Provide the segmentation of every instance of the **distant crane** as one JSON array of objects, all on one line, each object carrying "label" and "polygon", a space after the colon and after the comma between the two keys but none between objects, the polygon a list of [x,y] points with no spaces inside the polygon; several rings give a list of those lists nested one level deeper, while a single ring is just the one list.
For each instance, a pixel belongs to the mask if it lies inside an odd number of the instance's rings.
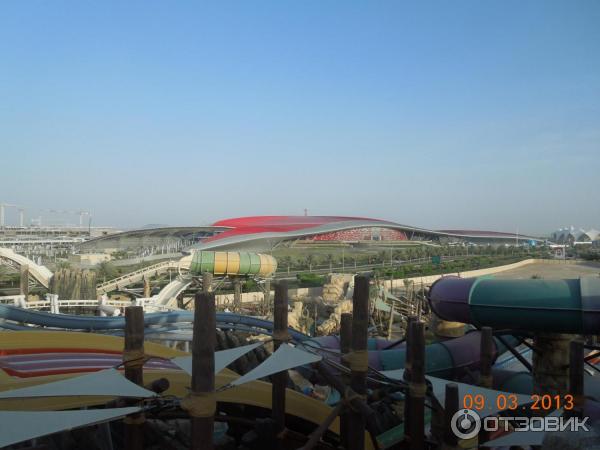
[{"label": "distant crane", "polygon": [[24,226],[24,215],[25,209],[21,207],[18,208],[19,216],[19,225],[22,229]]},{"label": "distant crane", "polygon": [[23,226],[23,219],[24,209],[21,207],[17,205],[5,203],[0,203],[0,227],[4,227],[5,225],[5,208],[10,207],[18,208],[18,210],[20,214],[20,226]]},{"label": "distant crane", "polygon": [[[19,205],[12,204],[0,202],[0,227],[6,227],[6,208],[16,208],[19,214],[19,227],[25,227],[25,208]],[[84,216],[91,218],[91,212],[84,210],[75,210],[77,211],[67,210],[45,209],[44,208],[43,212],[47,212],[57,214],[70,214],[79,216],[79,227],[84,227]],[[38,226],[41,226],[41,215],[39,218],[34,220],[38,222]],[[32,223],[35,221],[32,219]]]},{"label": "distant crane", "polygon": [[90,217],[91,215],[90,211],[80,210],[75,211],[69,210],[62,210],[48,209],[43,211],[52,213],[57,214],[68,214],[79,215],[79,226],[83,228],[83,217],[86,216]]}]

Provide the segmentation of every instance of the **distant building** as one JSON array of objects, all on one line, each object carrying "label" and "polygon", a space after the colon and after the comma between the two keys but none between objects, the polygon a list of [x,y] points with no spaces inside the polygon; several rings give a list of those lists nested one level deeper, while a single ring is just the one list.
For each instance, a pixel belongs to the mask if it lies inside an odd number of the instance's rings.
[{"label": "distant building", "polygon": [[336,242],[363,245],[375,245],[382,243],[410,244],[420,242],[428,242],[441,244],[450,243],[525,245],[543,242],[543,239],[520,234],[492,231],[470,230],[433,230],[401,224],[389,221],[369,218],[328,216],[254,216],[221,220],[212,225],[225,229],[191,247],[200,250],[250,249],[258,251],[267,251],[283,243],[302,242],[307,243]]},{"label": "distant building", "polygon": [[389,221],[367,218],[328,216],[254,216],[221,220],[208,227],[161,227],[137,230],[133,230],[89,240],[78,245],[79,253],[113,253],[119,250],[141,257],[179,252],[190,249],[209,250],[246,249],[244,250],[268,251],[281,244],[300,243],[317,245],[335,242],[353,245],[412,244],[419,242],[429,242],[441,244],[458,244],[533,245],[543,242],[543,239],[520,234],[475,230],[432,230],[405,225]]},{"label": "distant building", "polygon": [[79,245],[87,240],[119,232],[119,230],[110,227],[44,226],[5,226],[0,228],[0,247],[8,248],[31,259],[36,259],[41,257],[45,260],[57,257],[63,258],[76,252]]},{"label": "distant building", "polygon": [[585,230],[581,228],[576,229],[572,225],[571,227],[567,227],[557,230],[551,235],[552,241],[557,244],[573,246],[574,245],[587,245],[600,243],[600,231],[593,229]]}]

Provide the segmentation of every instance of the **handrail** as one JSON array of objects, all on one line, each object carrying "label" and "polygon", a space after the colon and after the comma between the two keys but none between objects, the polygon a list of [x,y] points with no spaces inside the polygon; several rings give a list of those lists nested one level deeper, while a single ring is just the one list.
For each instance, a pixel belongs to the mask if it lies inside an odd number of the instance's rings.
[{"label": "handrail", "polygon": [[110,289],[115,288],[125,280],[128,284],[140,281],[143,276],[149,273],[161,270],[172,269],[179,269],[179,261],[169,260],[170,261],[165,261],[149,266],[137,270],[99,284],[95,287],[98,293],[107,293]]},{"label": "handrail", "polygon": [[[84,307],[97,308],[101,306],[110,306],[122,308],[130,306],[141,306],[159,311],[172,311],[178,309],[165,306],[156,302],[156,296],[149,298],[139,298],[134,301],[120,300],[114,300],[108,299],[101,303],[100,301],[91,299],[61,300],[57,300],[58,307]],[[19,305],[24,309],[40,309],[51,308],[52,304],[52,300],[40,300],[23,302]],[[0,304],[12,304],[15,297],[22,297],[20,296],[8,296],[6,297],[0,297]]]}]

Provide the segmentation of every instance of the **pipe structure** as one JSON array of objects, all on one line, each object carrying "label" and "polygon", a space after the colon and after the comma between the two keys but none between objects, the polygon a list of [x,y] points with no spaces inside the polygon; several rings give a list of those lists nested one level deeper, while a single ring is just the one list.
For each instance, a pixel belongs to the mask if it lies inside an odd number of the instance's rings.
[{"label": "pipe structure", "polygon": [[429,300],[434,313],[444,320],[468,323],[478,326],[489,326],[499,329],[525,330],[529,331],[580,334],[596,334],[600,326],[600,277],[583,277],[579,279],[497,279],[484,277],[476,278],[461,278],[451,276],[441,278],[432,285],[429,292]]},{"label": "pipe structure", "polygon": [[[480,366],[480,349],[481,339],[480,332],[474,331],[461,337],[442,342],[433,343],[426,346],[426,373],[430,375],[443,378],[452,377],[457,369],[466,367],[477,370]],[[376,340],[369,340],[368,351],[369,367],[382,371],[401,369],[405,368],[406,356],[406,347],[387,350],[378,350],[374,348],[379,344]],[[326,337],[309,339],[302,342],[303,346],[319,349],[339,351],[339,340]],[[494,336],[491,350],[493,361],[499,355],[507,351],[507,347]],[[510,345],[518,345],[518,339],[511,336],[503,336]],[[327,356],[332,357],[328,352]]]},{"label": "pipe structure", "polygon": [[[6,305],[0,305],[0,319],[48,327],[65,329],[95,331],[120,330],[125,329],[125,318],[121,316],[117,317],[102,317],[59,314],[52,314],[47,312],[28,310]],[[216,313],[217,327],[221,326],[241,325],[271,332],[273,328],[273,322],[249,316],[229,313]],[[153,325],[162,325],[185,322],[189,323],[193,322],[193,311],[173,311],[164,313],[152,313],[144,315],[144,322],[146,326]],[[307,340],[309,336],[290,328],[288,332],[293,340],[300,341]],[[10,324],[2,323],[1,328],[10,328]]]}]

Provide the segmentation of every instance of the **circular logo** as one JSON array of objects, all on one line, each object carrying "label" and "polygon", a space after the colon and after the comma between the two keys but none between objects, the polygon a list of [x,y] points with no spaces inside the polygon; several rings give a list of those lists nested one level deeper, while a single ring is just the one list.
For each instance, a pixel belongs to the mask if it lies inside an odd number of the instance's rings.
[{"label": "circular logo", "polygon": [[460,439],[468,440],[476,436],[479,432],[481,428],[481,420],[479,416],[475,411],[468,409],[464,409],[456,411],[451,420],[451,428],[454,434]]}]

